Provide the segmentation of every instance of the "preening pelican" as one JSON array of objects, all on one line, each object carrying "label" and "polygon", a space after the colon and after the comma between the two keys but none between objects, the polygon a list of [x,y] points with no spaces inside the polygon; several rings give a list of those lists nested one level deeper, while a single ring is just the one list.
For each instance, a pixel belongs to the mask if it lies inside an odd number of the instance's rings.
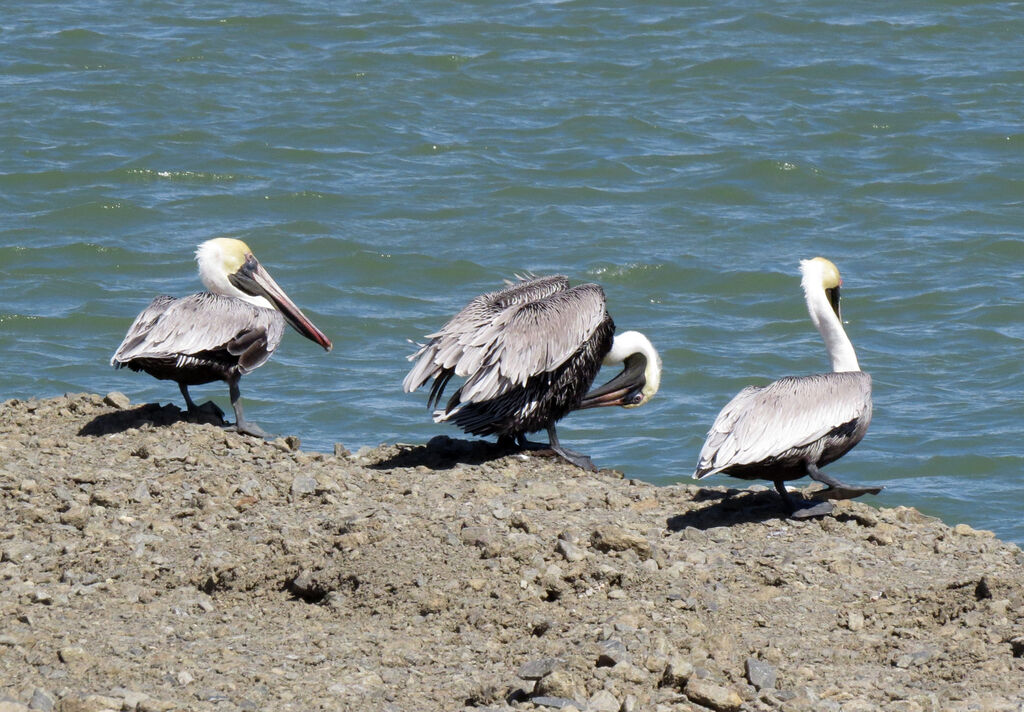
[{"label": "preening pelican", "polygon": [[[546,428],[552,450],[583,469],[596,470],[590,458],[560,446],[554,424],[572,410],[616,405],[629,408],[642,406],[658,391],[662,362],[647,337],[633,330],[614,336],[615,326],[606,309],[605,296],[600,285],[589,283],[570,287],[567,276],[555,276],[521,278],[503,289],[476,297],[408,359],[416,362],[403,381],[404,392],[412,392],[433,378],[427,408],[436,407],[451,376],[466,378],[444,408],[434,411],[434,422],[452,421],[467,433],[478,435],[498,434],[500,444],[540,447],[525,440],[525,435]],[[602,364],[624,364],[624,370],[605,385],[587,393]]]},{"label": "preening pelican", "polygon": [[763,387],[746,387],[724,407],[713,424],[703,445],[693,477],[699,479],[718,472],[745,479],[767,479],[772,481],[796,518],[824,515],[833,509],[827,501],[808,507],[796,508],[783,483],[806,475],[829,486],[814,495],[816,499],[844,499],[881,491],[882,487],[853,487],[834,479],[819,469],[844,455],[863,438],[872,416],[871,377],[860,370],[854,349],[842,326],[839,299],[841,276],[835,265],[826,258],[801,260],[802,285],[811,319],[821,334],[831,360],[832,373],[783,378]]},{"label": "preening pelican", "polygon": [[246,243],[236,239],[214,238],[201,244],[195,252],[201,280],[209,291],[180,298],[159,295],[138,315],[111,360],[115,368],[127,367],[135,371],[145,371],[156,378],[177,381],[190,415],[197,410],[187,387],[224,379],[227,383],[237,423],[230,429],[260,437],[267,437],[261,428],[245,419],[240,399],[238,384],[239,378],[265,363],[281,341],[286,320],[301,334],[330,351],[332,343],[296,306],[258,261]]}]

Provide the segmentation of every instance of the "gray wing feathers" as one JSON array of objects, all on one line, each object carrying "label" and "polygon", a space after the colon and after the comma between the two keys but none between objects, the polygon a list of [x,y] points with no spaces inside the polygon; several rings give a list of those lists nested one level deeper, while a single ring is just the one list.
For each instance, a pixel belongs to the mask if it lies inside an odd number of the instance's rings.
[{"label": "gray wing feathers", "polygon": [[605,317],[605,300],[603,290],[596,284],[583,284],[569,289],[566,276],[555,276],[521,281],[503,290],[477,297],[439,331],[430,335],[431,341],[409,357],[415,364],[403,381],[403,389],[409,393],[448,370],[467,379],[461,390],[460,399],[463,403],[488,401],[511,387],[525,385],[529,378],[556,368],[566,361],[594,333]]},{"label": "gray wing feathers", "polygon": [[138,316],[111,360],[111,364],[116,366],[136,358],[165,358],[220,349],[235,351],[248,346],[253,339],[252,334],[266,335],[266,357],[253,364],[248,370],[262,364],[280,342],[283,335],[284,320],[275,310],[258,308],[238,299],[207,293],[200,293],[177,299],[165,296],[156,297]]},{"label": "gray wing feathers", "polygon": [[812,444],[834,429],[869,412],[871,404],[871,380],[868,374],[861,372],[845,372],[783,378],[764,387],[747,387],[734,397],[721,411],[711,428],[701,452],[695,477],[700,478],[737,464],[753,464],[782,455],[790,450]]}]

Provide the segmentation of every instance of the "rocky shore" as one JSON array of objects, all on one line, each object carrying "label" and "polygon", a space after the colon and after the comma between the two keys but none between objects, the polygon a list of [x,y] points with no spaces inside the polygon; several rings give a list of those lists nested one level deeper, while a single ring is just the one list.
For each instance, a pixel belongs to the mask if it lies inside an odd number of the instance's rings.
[{"label": "rocky shore", "polygon": [[775,492],[686,485],[656,488],[608,470],[590,474],[541,456],[496,456],[489,445],[438,437],[425,446],[393,445],[351,453],[338,444],[333,454],[303,452],[294,437],[267,442],[184,421],[176,406],[137,405],[116,393],[3,403],[0,410],[0,711],[203,710],[460,710],[725,711],[1024,710],[1024,553],[966,524],[952,527],[909,508],[877,509],[863,502],[839,502],[835,516],[801,522],[785,519]]}]

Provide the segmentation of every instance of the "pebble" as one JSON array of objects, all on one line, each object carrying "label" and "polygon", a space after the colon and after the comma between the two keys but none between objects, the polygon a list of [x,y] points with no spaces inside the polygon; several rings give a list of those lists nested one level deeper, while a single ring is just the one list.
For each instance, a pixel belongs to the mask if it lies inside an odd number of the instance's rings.
[{"label": "pebble", "polygon": [[296,497],[315,494],[317,486],[317,481],[315,477],[301,475],[295,477],[292,482],[290,490],[292,495]]},{"label": "pebble", "polygon": [[544,707],[564,710],[567,712],[574,710],[579,710],[583,705],[573,699],[547,695],[539,695],[530,698],[530,702],[539,707]]},{"label": "pebble", "polygon": [[678,655],[673,655],[668,660],[662,676],[662,685],[683,689],[691,677],[694,673],[694,665],[688,660]]},{"label": "pebble", "polygon": [[631,657],[625,646],[620,640],[614,639],[607,639],[599,643],[600,652],[597,659],[596,664],[599,667],[611,667],[623,662],[631,662]]},{"label": "pebble", "polygon": [[35,688],[29,702],[29,708],[32,710],[38,710],[41,712],[51,712],[54,708],[56,701],[53,695],[46,690],[39,688]]},{"label": "pebble", "polygon": [[641,558],[648,558],[651,554],[651,546],[645,537],[627,531],[618,525],[608,524],[599,526],[592,531],[591,540],[592,546],[601,552],[634,550]]},{"label": "pebble", "polygon": [[574,677],[567,671],[556,669],[538,681],[536,687],[536,693],[540,695],[569,699],[574,699],[579,692],[581,692]]},{"label": "pebble", "polygon": [[538,680],[552,673],[557,667],[565,662],[563,659],[550,657],[530,661],[522,665],[517,672],[517,677],[528,680]]},{"label": "pebble", "polygon": [[587,710],[590,712],[619,712],[621,705],[620,701],[607,690],[598,690],[589,700],[587,704]]},{"label": "pebble", "polygon": [[745,661],[745,671],[747,680],[757,691],[766,688],[774,688],[776,683],[777,672],[775,667],[763,661],[749,657]]},{"label": "pebble", "polygon": [[83,697],[77,697],[71,696],[62,698],[58,706],[58,712],[120,712],[122,708],[122,699],[99,695],[88,695]]},{"label": "pebble", "polygon": [[104,396],[103,403],[120,410],[128,409],[131,405],[130,400],[125,394],[119,391],[113,391]]},{"label": "pebble", "polygon": [[735,691],[693,676],[687,683],[684,691],[687,697],[692,701],[710,708],[719,712],[738,712],[743,704],[743,699]]}]

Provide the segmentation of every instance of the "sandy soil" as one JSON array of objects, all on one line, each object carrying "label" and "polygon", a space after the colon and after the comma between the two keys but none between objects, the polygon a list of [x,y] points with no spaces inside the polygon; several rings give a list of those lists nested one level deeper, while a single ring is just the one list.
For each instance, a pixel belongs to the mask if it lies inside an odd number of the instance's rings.
[{"label": "sandy soil", "polygon": [[134,710],[591,710],[598,712],[714,710],[845,711],[1024,710],[1024,553],[966,524],[950,527],[911,508],[877,509],[863,502],[840,502],[834,516],[804,522],[788,521],[771,489],[648,485],[607,470],[589,474],[548,457],[496,454],[489,445],[438,437],[425,446],[394,445],[352,454],[303,453],[294,437],[270,443],[183,421],[176,406],[134,405],[118,393],[3,403],[0,413],[0,712]]}]

